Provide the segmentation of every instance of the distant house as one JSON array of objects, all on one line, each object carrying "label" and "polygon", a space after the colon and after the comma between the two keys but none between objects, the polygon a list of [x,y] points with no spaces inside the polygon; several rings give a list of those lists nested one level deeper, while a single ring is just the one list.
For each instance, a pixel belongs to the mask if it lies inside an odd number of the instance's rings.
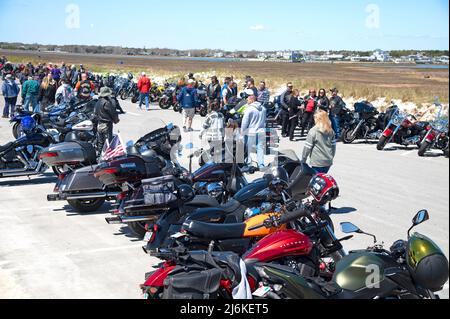
[{"label": "distant house", "polygon": [[379,62],[389,62],[391,59],[390,54],[387,52],[383,51],[379,49],[378,49],[373,52],[372,56],[374,59],[375,60]]}]

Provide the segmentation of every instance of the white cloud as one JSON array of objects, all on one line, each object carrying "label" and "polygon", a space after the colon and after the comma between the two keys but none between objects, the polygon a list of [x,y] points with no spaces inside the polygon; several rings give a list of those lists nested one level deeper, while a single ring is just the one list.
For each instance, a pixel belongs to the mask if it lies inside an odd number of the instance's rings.
[{"label": "white cloud", "polygon": [[250,30],[255,31],[261,31],[266,29],[264,25],[262,25],[258,24],[260,25],[255,25],[250,27]]}]

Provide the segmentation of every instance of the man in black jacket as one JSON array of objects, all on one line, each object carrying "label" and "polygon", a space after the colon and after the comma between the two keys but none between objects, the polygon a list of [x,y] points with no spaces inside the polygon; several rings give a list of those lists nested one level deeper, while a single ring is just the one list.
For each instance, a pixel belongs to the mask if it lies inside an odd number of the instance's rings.
[{"label": "man in black jacket", "polygon": [[119,123],[119,116],[117,111],[117,107],[118,101],[113,97],[112,90],[108,87],[103,87],[100,92],[98,100],[95,107],[95,114],[98,122],[97,131],[97,139],[98,151],[100,154],[106,141],[106,140],[111,141],[113,134],[113,124]]},{"label": "man in black jacket", "polygon": [[330,90],[332,94],[332,96],[330,99],[330,119],[332,123],[332,126],[336,136],[336,139],[340,140],[340,118],[342,110],[346,107],[346,104],[338,94],[339,92],[337,88],[334,88]]},{"label": "man in black jacket", "polygon": [[293,85],[290,81],[288,84],[287,82],[287,87],[286,91],[284,91],[280,97],[280,102],[281,106],[279,114],[280,118],[281,116],[282,126],[282,136],[286,138],[289,134],[290,129],[289,112],[289,105],[291,98],[291,97],[293,90]]},{"label": "man in black jacket", "polygon": [[214,104],[219,104],[220,106],[221,92],[221,87],[219,82],[216,76],[211,77],[211,83],[209,84],[207,88],[208,106],[208,112],[211,112],[213,103]]}]

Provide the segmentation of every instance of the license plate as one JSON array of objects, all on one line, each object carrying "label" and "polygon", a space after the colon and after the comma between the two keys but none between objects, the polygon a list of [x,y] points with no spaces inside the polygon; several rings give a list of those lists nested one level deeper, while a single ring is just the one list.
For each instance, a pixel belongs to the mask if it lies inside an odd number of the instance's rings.
[{"label": "license plate", "polygon": [[269,287],[264,287],[264,286],[260,288],[253,293],[253,296],[261,298],[264,298],[271,290],[271,288]]},{"label": "license plate", "polygon": [[153,235],[153,232],[148,232],[145,234],[144,241],[146,242],[150,242],[151,239]]}]

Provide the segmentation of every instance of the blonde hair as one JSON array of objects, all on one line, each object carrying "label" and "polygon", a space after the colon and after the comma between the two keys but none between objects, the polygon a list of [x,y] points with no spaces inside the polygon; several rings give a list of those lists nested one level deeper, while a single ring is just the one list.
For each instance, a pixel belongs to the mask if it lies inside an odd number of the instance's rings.
[{"label": "blonde hair", "polygon": [[42,81],[41,87],[45,90],[48,88],[50,82],[48,77],[44,77]]},{"label": "blonde hair", "polygon": [[332,125],[328,115],[326,111],[320,110],[319,110],[315,113],[314,118],[316,125],[318,128],[322,133],[331,134],[333,133]]}]

